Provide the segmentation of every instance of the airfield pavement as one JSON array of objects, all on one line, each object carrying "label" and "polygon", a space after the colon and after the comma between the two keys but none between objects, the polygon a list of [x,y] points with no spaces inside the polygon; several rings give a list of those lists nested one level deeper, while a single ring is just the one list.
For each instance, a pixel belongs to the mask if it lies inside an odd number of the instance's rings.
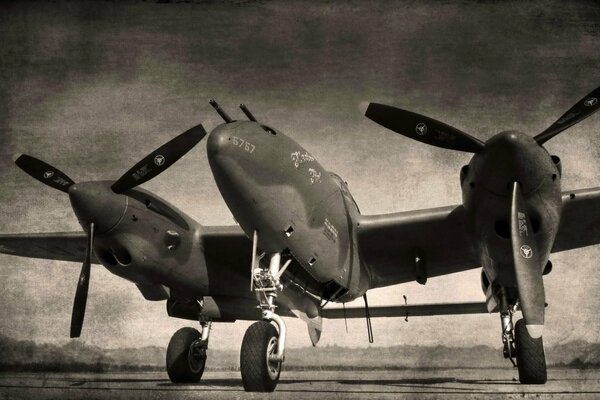
[{"label": "airfield pavement", "polygon": [[283,371],[280,383],[273,394],[244,393],[238,371],[206,372],[200,384],[171,384],[165,372],[119,373],[0,373],[0,399],[197,399],[238,399],[298,399],[411,398],[427,399],[438,398],[465,399],[484,398],[504,398],[600,399],[600,370],[549,369],[549,381],[544,385],[521,385],[516,381],[517,371],[508,369],[457,369],[370,371]]}]

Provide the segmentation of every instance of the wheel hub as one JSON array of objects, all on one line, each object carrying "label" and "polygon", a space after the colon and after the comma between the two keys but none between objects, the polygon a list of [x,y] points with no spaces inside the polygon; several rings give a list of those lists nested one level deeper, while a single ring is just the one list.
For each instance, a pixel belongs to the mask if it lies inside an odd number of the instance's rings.
[{"label": "wheel hub", "polygon": [[281,361],[273,361],[271,355],[277,352],[277,347],[278,341],[277,337],[272,337],[269,341],[267,347],[266,356],[267,368],[270,378],[274,380],[278,377],[281,366]]},{"label": "wheel hub", "polygon": [[204,368],[207,356],[206,355],[206,346],[204,342],[200,340],[195,340],[190,346],[188,354],[188,362],[190,369],[193,373],[200,373]]}]

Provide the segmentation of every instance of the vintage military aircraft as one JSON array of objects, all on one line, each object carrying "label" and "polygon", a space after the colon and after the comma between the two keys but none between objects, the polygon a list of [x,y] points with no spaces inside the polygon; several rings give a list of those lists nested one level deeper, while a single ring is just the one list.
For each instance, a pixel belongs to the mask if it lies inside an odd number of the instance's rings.
[{"label": "vintage military aircraft", "polygon": [[[173,382],[198,382],[204,369],[211,323],[240,320],[260,320],[248,328],[241,347],[240,364],[244,389],[251,391],[273,391],[277,385],[284,356],[287,329],[282,316],[299,317],[307,323],[312,343],[319,341],[323,318],[366,317],[369,326],[369,317],[477,313],[500,310],[489,297],[487,303],[433,304],[368,308],[366,290],[415,280],[424,284],[428,278],[479,267],[481,261],[469,235],[469,214],[463,205],[375,216],[362,216],[343,179],[323,169],[310,153],[284,134],[257,121],[246,107],[241,106],[249,121],[233,121],[215,102],[211,103],[226,122],[213,130],[207,140],[209,162],[219,190],[240,226],[202,226],[158,196],[135,187],[164,171],[206,135],[202,126],[194,127],[148,155],[115,182],[99,181],[76,183],[61,171],[31,156],[21,155],[15,163],[40,182],[68,193],[76,215],[85,233],[1,234],[0,252],[27,257],[84,262],[75,297],[70,336],[80,336],[92,262],[102,264],[112,273],[134,282],[147,300],[167,300],[168,316],[200,321],[201,331],[184,327],[173,335],[167,350],[167,372]],[[564,195],[562,199],[562,221],[552,250],[559,251],[600,243],[600,212],[600,188]],[[324,309],[328,302],[346,302],[364,296],[366,307],[357,309]],[[533,382],[528,372],[520,375],[523,382]],[[482,275],[486,293],[490,284],[487,275]],[[511,317],[515,304],[507,311]]]}]

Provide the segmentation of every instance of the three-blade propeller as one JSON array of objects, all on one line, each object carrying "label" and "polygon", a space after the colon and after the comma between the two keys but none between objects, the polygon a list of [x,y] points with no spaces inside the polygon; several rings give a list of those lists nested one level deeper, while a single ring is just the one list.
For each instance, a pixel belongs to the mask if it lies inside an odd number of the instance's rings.
[{"label": "three-blade propeller", "polygon": [[[157,176],[172,165],[189,151],[206,136],[206,132],[202,125],[197,125],[174,138],[145,157],[116,181],[111,187],[114,192],[120,194]],[[87,240],[86,254],[79,277],[73,307],[70,333],[70,337],[79,337],[82,329],[89,287],[95,230],[96,224],[91,220],[87,230]],[[68,193],[71,186],[75,185],[75,182],[60,170],[32,156],[22,154],[14,161],[22,170],[37,180],[51,187]]]},{"label": "three-blade propeller", "polygon": [[[370,103],[365,114],[371,120],[395,132],[418,141],[438,147],[467,152],[478,153],[483,149],[484,143],[477,139],[458,129],[436,120],[419,114],[390,106],[374,103]],[[533,138],[541,145],[564,130],[580,122],[600,109],[600,86],[579,101],[554,123],[544,131]]]},{"label": "three-blade propeller", "polygon": [[[516,280],[523,317],[530,336],[537,338],[541,336],[544,320],[545,294],[542,277],[543,273],[540,256],[532,227],[531,219],[519,183],[514,182],[512,189],[511,220],[511,241]],[[402,135],[433,146],[474,153],[478,153],[486,146],[481,141],[453,127],[428,117],[408,111],[381,104],[371,103],[368,107],[365,115],[379,124]],[[558,134],[588,117],[600,109],[600,86],[580,100],[547,129],[533,138],[540,146]]]}]

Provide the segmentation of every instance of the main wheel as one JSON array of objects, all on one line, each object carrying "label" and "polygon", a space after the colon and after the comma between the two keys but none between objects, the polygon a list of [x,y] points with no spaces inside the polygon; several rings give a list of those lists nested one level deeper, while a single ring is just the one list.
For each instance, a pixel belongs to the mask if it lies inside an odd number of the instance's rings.
[{"label": "main wheel", "polygon": [[547,380],[547,371],[542,337],[535,339],[531,338],[528,332],[524,321],[521,318],[515,325],[515,341],[517,357],[517,365],[519,373],[519,379],[522,384],[544,384]]},{"label": "main wheel", "polygon": [[168,374],[171,381],[175,383],[194,383],[199,382],[204,371],[206,360],[206,343],[201,342],[199,331],[193,328],[186,327],[178,330],[172,337],[167,348],[166,365]]},{"label": "main wheel", "polygon": [[249,392],[273,392],[278,383],[281,369],[281,361],[270,361],[269,356],[277,352],[278,334],[277,329],[271,324],[265,321],[258,321],[251,325],[246,332],[242,342],[240,358],[240,366],[243,385],[244,389]]}]

